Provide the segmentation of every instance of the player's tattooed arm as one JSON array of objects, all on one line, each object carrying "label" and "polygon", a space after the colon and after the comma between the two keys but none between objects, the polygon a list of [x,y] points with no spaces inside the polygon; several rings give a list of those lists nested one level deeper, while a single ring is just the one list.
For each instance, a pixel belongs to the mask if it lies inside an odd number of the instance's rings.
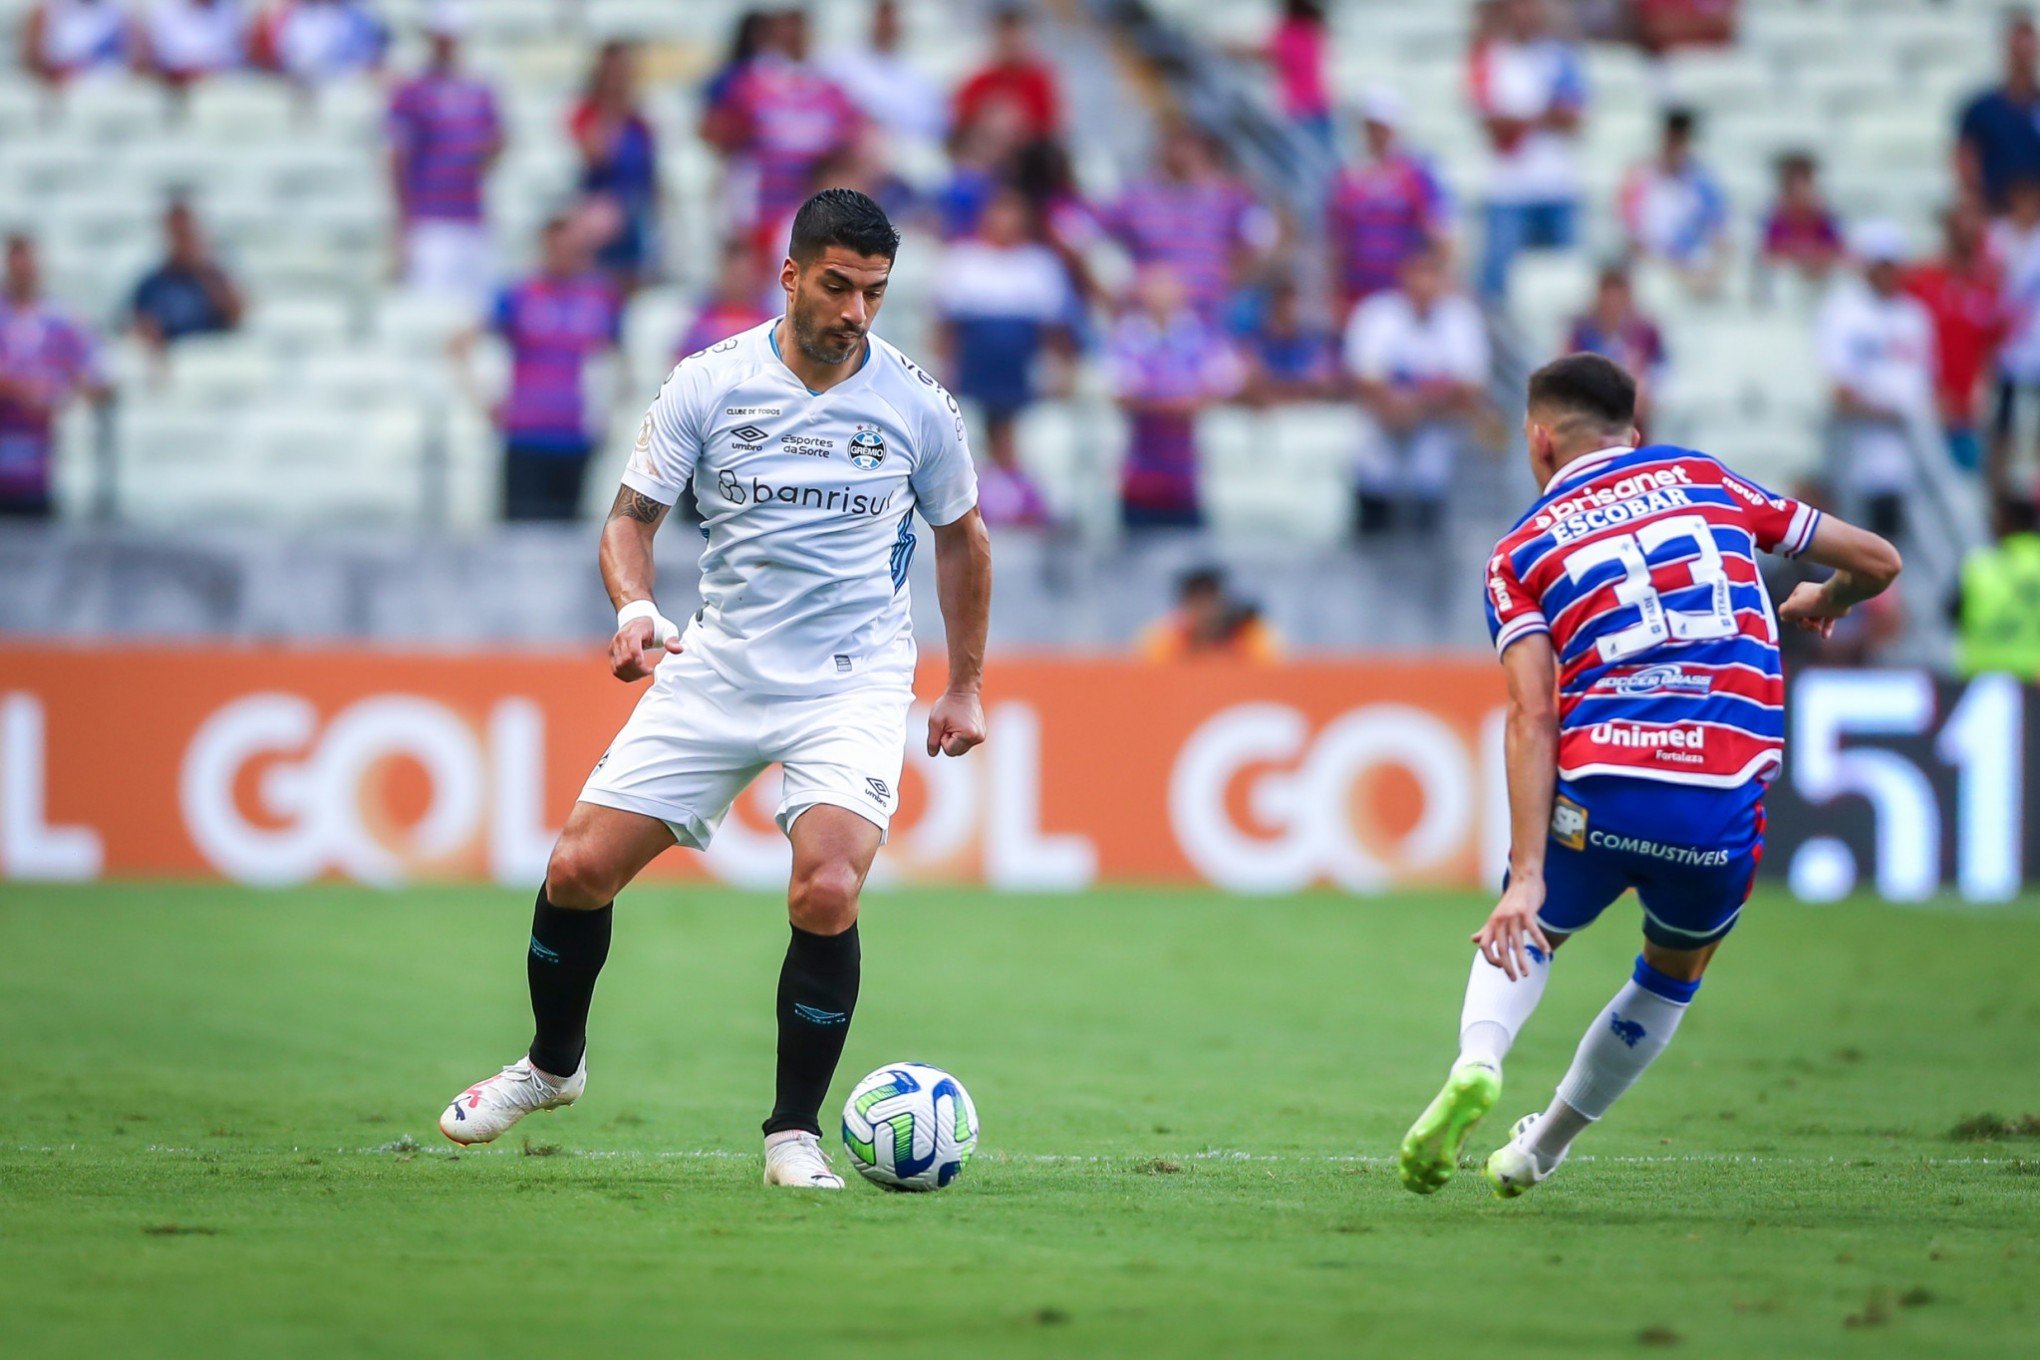
[{"label": "player's tattooed arm", "polygon": [[627,519],[655,527],[661,522],[669,508],[629,486],[622,486],[619,490],[607,517],[611,520]]}]

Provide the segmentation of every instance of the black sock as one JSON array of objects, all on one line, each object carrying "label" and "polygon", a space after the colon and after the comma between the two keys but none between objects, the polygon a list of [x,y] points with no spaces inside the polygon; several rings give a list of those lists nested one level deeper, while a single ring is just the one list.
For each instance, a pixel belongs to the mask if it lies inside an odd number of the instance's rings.
[{"label": "black sock", "polygon": [[527,975],[536,1032],[528,1054],[532,1063],[548,1075],[569,1077],[578,1069],[585,1049],[587,1018],[595,985],[610,948],[613,903],[596,910],[570,910],[551,905],[542,886],[538,893],[527,960]]},{"label": "black sock", "polygon": [[793,926],[778,988],[778,1051],[775,1107],[762,1129],[767,1134],[796,1129],[819,1134],[819,1111],[844,1047],[859,988],[861,952],[855,923],[847,930],[835,936],[816,935]]}]

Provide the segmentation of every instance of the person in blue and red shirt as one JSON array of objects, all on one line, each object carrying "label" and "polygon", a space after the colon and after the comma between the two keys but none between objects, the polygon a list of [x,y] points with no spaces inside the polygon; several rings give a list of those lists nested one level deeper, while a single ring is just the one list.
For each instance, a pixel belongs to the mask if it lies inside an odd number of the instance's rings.
[{"label": "person in blue and red shirt", "polygon": [[[622,305],[612,283],[592,266],[590,248],[580,223],[557,217],[543,228],[541,269],[537,274],[502,291],[488,326],[508,347],[511,359],[510,389],[493,411],[504,442],[503,516],[507,520],[571,520],[578,514],[586,468],[597,437],[598,413],[591,409],[586,374],[590,362],[618,350],[621,337]],[[456,340],[456,355],[465,376],[465,358],[477,334],[472,332]]]},{"label": "person in blue and red shirt", "polygon": [[1216,319],[1251,266],[1276,243],[1275,219],[1247,188],[1222,170],[1211,138],[1194,128],[1179,127],[1165,134],[1158,156],[1159,175],[1131,185],[1102,216],[1104,227],[1124,245],[1137,266],[1168,265],[1184,286],[1190,305],[1205,319]]},{"label": "person in blue and red shirt", "polygon": [[1327,197],[1327,237],[1332,251],[1332,275],[1340,291],[1341,315],[1369,296],[1396,286],[1404,263],[1428,246],[1446,240],[1452,209],[1445,189],[1427,161],[1402,147],[1399,130],[1403,115],[1402,100],[1391,90],[1377,89],[1367,95],[1362,107],[1362,127],[1368,158],[1339,172]]},{"label": "person in blue and red shirt", "polygon": [[493,245],[484,217],[483,185],[504,144],[494,93],[486,83],[460,70],[460,42],[464,10],[441,6],[429,19],[430,58],[426,71],[398,86],[391,99],[388,118],[392,175],[401,222],[400,256],[408,284],[417,290],[483,303],[495,273]]},{"label": "person in blue and red shirt", "polygon": [[603,231],[596,259],[626,294],[657,270],[659,251],[659,172],[656,134],[638,104],[635,49],[627,42],[611,41],[601,47],[582,98],[569,116],[567,127],[582,160],[579,189],[587,205],[601,210]]},{"label": "person in blue and red shirt", "polygon": [[678,340],[673,358],[676,363],[729,337],[763,324],[774,315],[765,304],[769,283],[749,242],[733,238],[725,243],[711,288]]},{"label": "person in blue and red shirt", "polygon": [[0,277],[0,517],[46,518],[52,510],[52,460],[56,419],[71,399],[80,394],[98,402],[110,395],[96,342],[88,331],[42,300],[39,268],[33,241],[19,234],[9,236],[4,243],[4,277]]},{"label": "person in blue and red shirt", "polygon": [[1638,385],[1637,418],[1639,429],[1648,429],[1651,393],[1662,385],[1668,369],[1668,357],[1659,326],[1636,307],[1630,275],[1620,266],[1609,266],[1599,272],[1593,306],[1572,321],[1566,351],[1593,353],[1609,359],[1636,377]]},{"label": "person in blue and red shirt", "polygon": [[736,70],[703,119],[702,136],[732,163],[737,183],[747,186],[733,205],[737,225],[752,235],[762,261],[784,240],[782,229],[808,196],[814,171],[823,160],[852,144],[864,120],[859,108],[842,88],[810,62],[806,16],[798,9],[785,9],[771,16],[760,51]]},{"label": "person in blue and red shirt", "polygon": [[[1460,1054],[1446,1085],[1405,1137],[1398,1164],[1404,1185],[1431,1194],[1452,1177],[1465,1136],[1500,1096],[1502,1060],[1543,993],[1554,950],[1632,887],[1642,902],[1644,944],[1632,976],[1589,1028],[1548,1109],[1519,1121],[1509,1142],[1487,1158],[1486,1175],[1500,1197],[1515,1197],[1552,1175],[1583,1128],[1602,1117],[1666,1047],[1749,893],[1763,844],[1762,794],[1783,759],[1784,687],[1779,656],[1780,622],[1825,635],[1857,605],[1886,591],[1900,572],[1899,554],[1883,539],[1792,499],[1772,494],[1694,449],[1638,444],[1632,377],[1602,356],[1567,355],[1530,376],[1525,434],[1541,497],[1496,546],[1485,572],[1488,622],[1507,677],[1506,764],[1512,843],[1502,899],[1480,932],[1461,1019]],[[1801,583],[1775,612],[1758,570],[1759,552],[1781,553],[1834,569],[1826,581]]]},{"label": "person in blue and red shirt", "polygon": [[1188,304],[1184,287],[1168,265],[1154,264],[1144,269],[1137,288],[1138,304],[1119,321],[1109,339],[1109,361],[1114,392],[1131,425],[1127,453],[1121,472],[1121,518],[1125,528],[1198,528],[1204,523],[1196,461],[1195,430],[1198,415],[1211,404],[1235,394],[1242,378],[1237,358],[1219,331]]}]

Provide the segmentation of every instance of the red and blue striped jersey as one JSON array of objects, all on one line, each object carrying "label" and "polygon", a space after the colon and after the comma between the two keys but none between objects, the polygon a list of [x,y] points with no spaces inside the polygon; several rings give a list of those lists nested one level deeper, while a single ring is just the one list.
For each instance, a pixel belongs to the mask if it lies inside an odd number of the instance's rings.
[{"label": "red and blue striped jersey", "polygon": [[1758,550],[1796,556],[1811,542],[1820,513],[1803,503],[1771,494],[1703,453],[1665,445],[1603,450],[1562,467],[1534,506],[1496,546],[1487,570],[1487,617],[1498,653],[1532,634],[1549,634],[1560,668],[1560,778],[1612,775],[1706,788],[1735,788],[1767,780],[1782,759],[1784,697],[1777,622],[1757,565]]}]

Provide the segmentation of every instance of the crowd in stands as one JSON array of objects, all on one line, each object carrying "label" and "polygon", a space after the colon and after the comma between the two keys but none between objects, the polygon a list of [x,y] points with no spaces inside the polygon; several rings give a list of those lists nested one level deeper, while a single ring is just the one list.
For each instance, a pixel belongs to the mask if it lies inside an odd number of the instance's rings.
[{"label": "crowd in stands", "polygon": [[[992,13],[979,66],[947,89],[906,55],[898,0],[872,0],[863,39],[845,50],[812,51],[806,15],[796,6],[748,12],[699,90],[699,134],[718,159],[718,252],[676,356],[776,314],[777,267],[791,214],[808,193],[831,184],[865,189],[938,251],[931,364],[976,414],[986,514],[1004,525],[1049,525],[1055,512],[1027,474],[1017,433],[1030,405],[1067,392],[1084,364],[1102,371],[1131,431],[1118,489],[1127,529],[1203,524],[1197,421],[1214,404],[1351,403],[1369,432],[1352,459],[1355,533],[1434,533],[1463,460],[1507,438],[1491,398],[1493,328],[1524,251],[1577,248],[1585,233],[1581,138],[1594,116],[1581,35],[1629,40],[1651,52],[1733,38],[1733,0],[1603,5],[1495,0],[1477,6],[1466,53],[1466,101],[1486,154],[1452,176],[1407,137],[1404,102],[1394,89],[1334,90],[1327,74],[1331,7],[1309,0],[1272,4],[1267,38],[1236,53],[1269,72],[1276,112],[1338,162],[1315,221],[1274,208],[1203,128],[1164,121],[1149,159],[1110,193],[1091,193],[1073,171],[1069,100],[1027,5]],[[478,324],[456,341],[457,368],[485,334],[510,351],[508,390],[472,396],[493,413],[504,442],[503,512],[510,518],[572,517],[602,421],[586,381],[589,364],[618,348],[632,295],[669,277],[658,136],[643,110],[637,49],[620,41],[601,46],[558,136],[575,154],[573,195],[546,224],[535,270],[505,282],[487,189],[509,134],[491,81],[462,62],[472,5],[431,8],[422,66],[386,70],[391,34],[372,0],[42,0],[20,34],[23,66],[56,88],[119,67],[182,89],[226,69],[254,69],[305,84],[368,72],[385,83],[394,262],[407,287],[470,304]],[[1630,283],[1639,262],[1670,270],[1697,301],[1746,284],[1731,244],[1746,221],[1760,275],[1832,283],[1817,338],[1841,447],[1831,494],[1869,504],[1877,527],[1900,532],[1917,461],[1906,443],[1921,417],[1946,433],[1954,464],[2008,488],[2011,440],[2040,383],[2040,48],[2031,19],[2014,13],[2005,26],[2003,79],[1962,111],[1941,251],[1926,258],[1888,222],[1843,223],[1823,198],[1815,148],[1781,157],[1772,204],[1733,203],[1706,159],[1706,125],[1686,108],[1664,108],[1658,148],[1625,175],[1615,206],[1625,253],[1602,268],[1565,338],[1636,371],[1648,403],[1678,362]],[[47,508],[48,415],[68,396],[105,390],[92,337],[39,298],[32,240],[10,240],[0,342],[0,505],[36,514]],[[125,325],[153,349],[237,325],[247,304],[191,201],[167,206],[164,262],[136,285]]]}]

